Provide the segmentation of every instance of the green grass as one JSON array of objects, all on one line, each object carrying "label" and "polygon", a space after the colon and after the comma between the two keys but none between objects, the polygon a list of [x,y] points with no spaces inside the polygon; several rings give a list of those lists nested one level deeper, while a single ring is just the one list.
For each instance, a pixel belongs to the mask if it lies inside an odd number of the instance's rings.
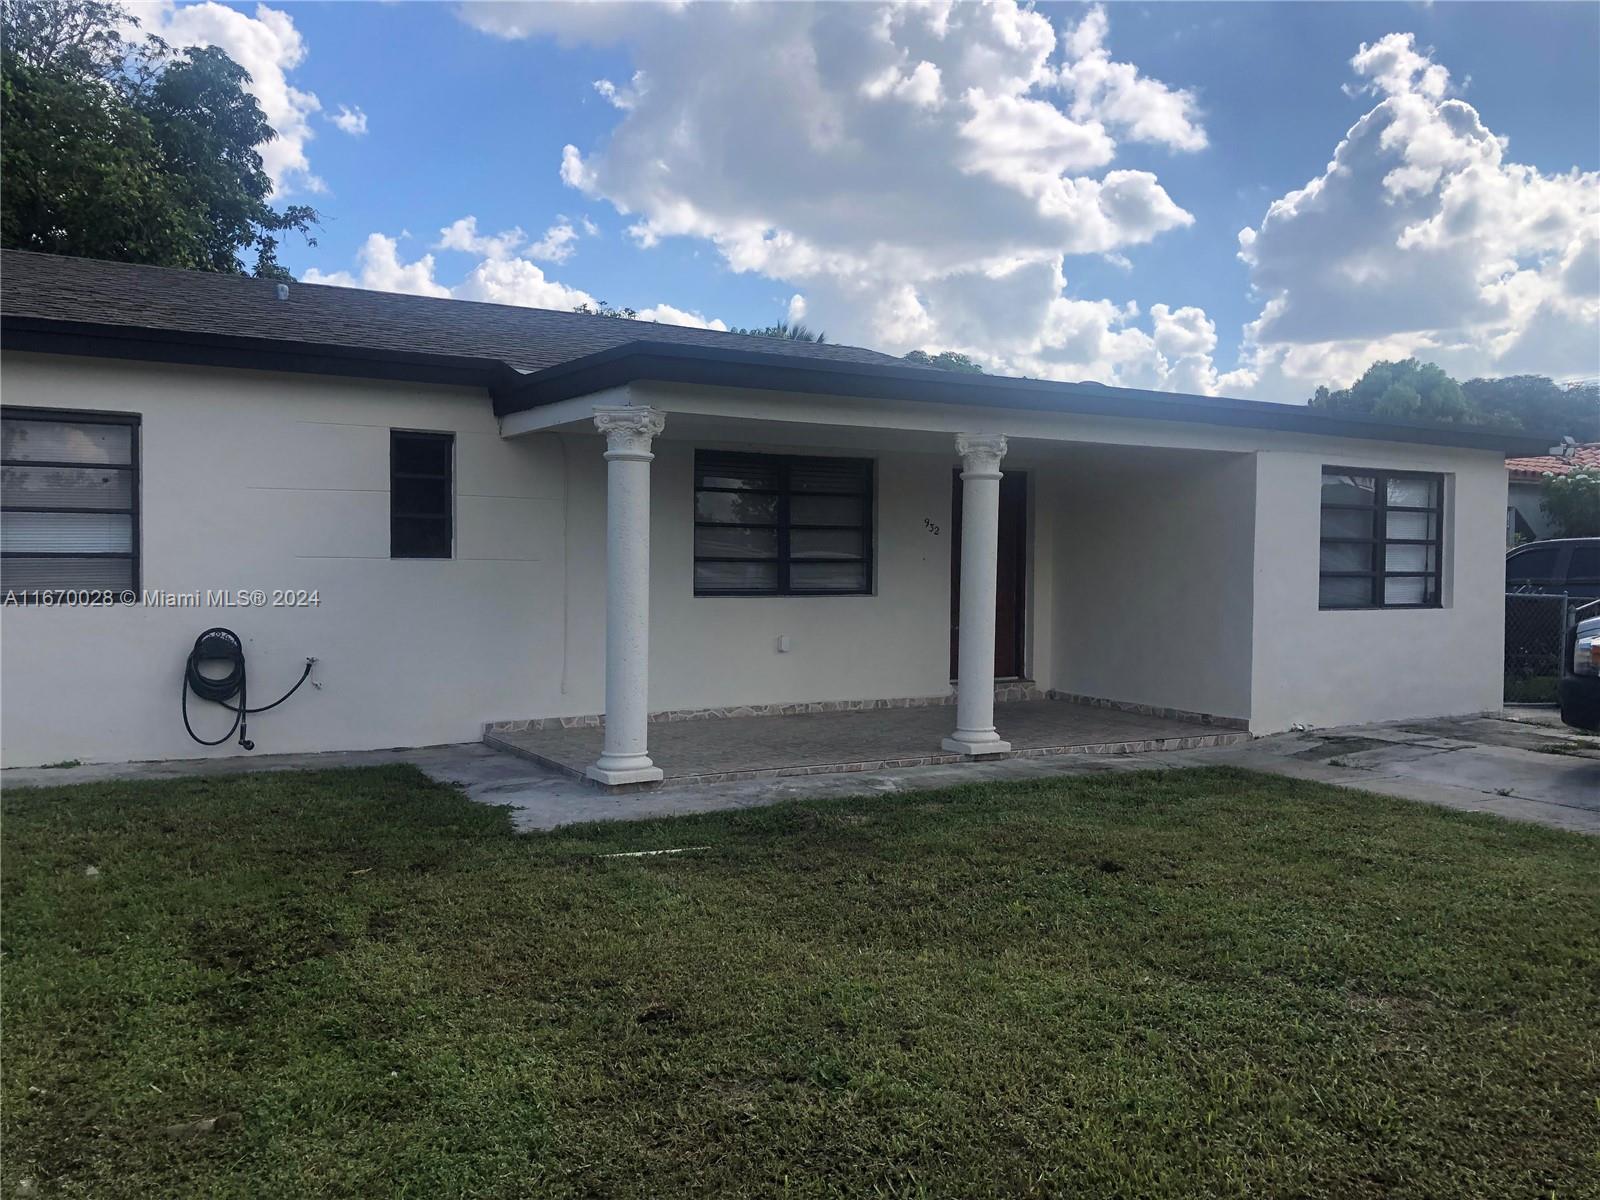
[{"label": "green grass", "polygon": [[[1214,770],[1078,778],[513,835],[504,812],[475,805],[406,767],[9,791],[4,800],[3,1193],[30,1179],[37,1196],[1014,1196],[1595,1197],[1600,1186],[1600,843],[1577,836],[1249,773]],[[705,846],[685,855],[604,859],[603,852]]]}]

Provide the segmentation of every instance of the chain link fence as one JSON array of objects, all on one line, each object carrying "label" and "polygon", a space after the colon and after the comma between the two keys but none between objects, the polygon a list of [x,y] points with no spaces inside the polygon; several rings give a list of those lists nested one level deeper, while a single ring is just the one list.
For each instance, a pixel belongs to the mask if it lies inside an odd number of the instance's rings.
[{"label": "chain link fence", "polygon": [[1590,597],[1520,593],[1507,593],[1505,611],[1505,649],[1504,700],[1508,703],[1555,703],[1566,647],[1566,635],[1572,624],[1574,611],[1590,604]]}]

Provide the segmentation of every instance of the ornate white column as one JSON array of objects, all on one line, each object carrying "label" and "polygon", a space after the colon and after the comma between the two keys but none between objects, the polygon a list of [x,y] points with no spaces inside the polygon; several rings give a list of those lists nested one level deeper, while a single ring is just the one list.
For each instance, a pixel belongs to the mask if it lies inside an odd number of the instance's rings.
[{"label": "ornate white column", "polygon": [[588,777],[608,786],[661,781],[663,774],[647,754],[648,690],[650,495],[651,442],[664,429],[664,415],[650,408],[596,407],[594,421],[607,440],[607,567],[606,602],[605,719],[603,753],[586,771]]},{"label": "ornate white column", "polygon": [[998,736],[994,724],[994,662],[995,658],[1000,462],[1007,450],[1006,437],[996,434],[958,434],[955,447],[963,463],[957,701],[957,725],[954,735],[943,739],[942,746],[948,751],[978,756],[1007,754],[1012,747]]}]

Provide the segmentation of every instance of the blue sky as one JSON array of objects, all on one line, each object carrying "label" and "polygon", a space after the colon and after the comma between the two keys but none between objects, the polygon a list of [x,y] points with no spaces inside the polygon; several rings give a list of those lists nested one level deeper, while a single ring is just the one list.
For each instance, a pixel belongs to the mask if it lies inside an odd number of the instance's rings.
[{"label": "blue sky", "polygon": [[[317,247],[288,244],[283,257],[296,274],[340,282],[554,305],[579,293],[676,319],[759,325],[784,317],[798,294],[806,320],[835,336],[900,352],[914,345],[967,350],[997,370],[1292,399],[1381,353],[1419,352],[1463,374],[1537,370],[1560,376],[1597,375],[1595,273],[1600,126],[1600,4],[1188,4],[1038,5],[1032,11],[962,10],[932,34],[913,17],[871,18],[872,6],[632,11],[509,5],[292,3],[178,6],[153,22],[171,37],[224,44],[270,88],[274,72],[297,94],[299,168],[277,166],[286,198],[312,202],[324,215]],[[1371,181],[1325,192],[1327,212],[1296,211],[1269,225],[1268,207],[1321,176],[1352,124],[1383,107],[1399,134],[1369,148]],[[1019,197],[1046,210],[1055,176],[1096,186],[1118,171],[1139,177],[1140,196],[1096,234],[1080,208],[1019,222]],[[1123,95],[1060,84],[1052,72],[1075,60],[1143,81]],[[794,147],[832,119],[853,146],[845,169],[831,146],[810,162]],[[1506,236],[1492,206],[1549,209],[1534,230]],[[1353,70],[1357,52],[1380,44],[1414,56],[1415,71],[1389,72],[1394,55]],[[439,248],[441,230],[469,215],[477,220],[471,249]],[[750,228],[792,237],[805,253],[750,248]],[[596,80],[625,93],[638,69],[648,81],[631,109],[607,101]],[[1019,37],[1034,49],[1003,68],[975,56],[991,39],[1003,59]],[[365,133],[349,134],[328,119],[344,105],[365,114]],[[1466,105],[1503,150],[1464,132],[1455,105]],[[973,89],[1004,105],[979,135]],[[1388,171],[1422,162],[1423,182],[1397,190]],[[485,247],[483,235],[525,230],[521,248]],[[1259,230],[1256,264],[1240,261],[1240,230]],[[787,80],[765,56],[819,64]],[[392,262],[370,262],[372,234],[393,239]],[[1165,124],[1152,135],[1128,115],[1142,103]],[[943,87],[919,95],[910,77],[918,63]],[[907,232],[899,243],[883,206],[904,206]],[[927,176],[908,197],[881,176]],[[565,217],[573,234],[529,253]],[[1441,309],[1437,295],[1466,289],[1461,306]],[[1481,228],[1461,234],[1463,216],[1483,209]],[[562,172],[569,145],[584,168]],[[1393,307],[1388,326],[1361,316]],[[467,277],[490,256],[498,270]]]}]

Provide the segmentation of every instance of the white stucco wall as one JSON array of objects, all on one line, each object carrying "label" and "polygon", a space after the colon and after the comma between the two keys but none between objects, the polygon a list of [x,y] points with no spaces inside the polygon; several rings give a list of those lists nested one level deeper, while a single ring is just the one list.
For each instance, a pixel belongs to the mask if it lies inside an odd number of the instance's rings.
[{"label": "white stucco wall", "polygon": [[[65,760],[108,761],[237,753],[232,744],[205,752],[185,735],[178,713],[182,665],[196,635],[211,624],[234,628],[245,640],[253,704],[269,702],[297,678],[306,655],[319,657],[315,680],[282,707],[251,720],[259,752],[410,745],[474,739],[487,713],[520,713],[536,695],[559,696],[563,489],[560,439],[503,440],[483,394],[464,390],[12,354],[4,358],[5,403],[141,413],[143,587],[148,590],[317,588],[317,608],[7,607],[0,615],[0,740],[8,766]],[[456,433],[456,558],[435,561],[389,559],[389,428],[450,431]],[[201,702],[192,707],[199,732],[215,737],[227,724],[219,710]]]},{"label": "white stucco wall", "polygon": [[[1497,456],[1153,422],[778,397],[641,393],[670,410],[653,469],[651,709],[944,694],[948,687],[951,430],[1006,431],[1014,440],[1005,468],[1030,472],[1028,664],[1041,687],[1250,719],[1253,729],[1482,710],[1498,704],[1504,471]],[[584,431],[502,438],[485,395],[461,389],[7,353],[2,372],[6,404],[141,413],[143,589],[317,589],[318,608],[11,607],[0,611],[0,750],[7,765],[235,754],[233,744],[204,752],[184,734],[177,710],[184,656],[203,627],[227,624],[245,637],[255,704],[275,698],[314,654],[318,684],[251,722],[259,752],[365,748],[476,740],[485,720],[595,713],[603,709],[605,468],[600,437]],[[692,450],[709,447],[864,455],[877,459],[876,594],[850,598],[695,598],[692,593]],[[1445,610],[1319,614],[1315,598],[1321,463],[1445,471],[1451,478]],[[389,559],[388,432],[392,427],[456,433],[456,557],[447,561]],[[221,733],[220,711],[198,704],[198,728]],[[1162,459],[1147,487],[1138,456]]]},{"label": "white stucco wall", "polygon": [[[142,414],[142,587],[146,590],[317,589],[318,608],[226,610],[129,606],[89,609],[10,607],[0,612],[0,741],[6,765],[238,754],[233,743],[205,751],[186,737],[177,712],[182,665],[195,636],[208,625],[228,625],[245,639],[254,704],[270,701],[297,678],[305,656],[319,658],[312,686],[251,724],[259,752],[382,747],[474,740],[486,720],[595,713],[603,710],[605,465],[598,435],[550,434],[504,439],[481,392],[408,385],[13,354],[4,359],[6,403]],[[950,456],[845,450],[877,458],[877,594],[861,598],[695,598],[692,593],[692,460],[697,441],[662,438],[653,469],[651,710],[774,702],[938,695],[948,690]],[[456,433],[456,558],[449,560],[389,559],[388,434],[392,427]],[[227,725],[218,709],[195,703],[196,729],[213,737]],[[782,445],[733,442],[734,448],[782,451]]]},{"label": "white stucco wall", "polygon": [[[1332,444],[1319,450],[1262,452],[1257,458],[1254,656],[1252,679],[1252,730],[1272,733],[1298,724],[1322,726],[1490,711],[1502,706],[1504,613],[1504,555],[1502,540],[1507,482],[1502,459],[1494,453],[1364,443]],[[1318,611],[1320,476],[1324,465],[1441,472],[1445,477],[1445,555],[1441,609]]]},{"label": "white stucco wall", "polygon": [[1508,475],[1508,507],[1506,517],[1507,546],[1517,544],[1517,530],[1510,511],[1514,508],[1532,530],[1532,538],[1536,540],[1555,536],[1554,524],[1541,508],[1542,484],[1526,480],[1510,480]]},{"label": "white stucco wall", "polygon": [[1255,493],[1255,460],[1250,454],[1133,449],[1106,453],[1066,467],[1054,485],[1054,686],[1069,693],[1238,719],[1250,717]]},{"label": "white stucco wall", "polygon": [[[694,597],[693,592],[693,453],[696,443],[660,439],[653,468],[652,675],[655,708],[687,708],[758,703],[941,695],[949,691],[949,619],[951,476],[953,458],[922,454],[877,454],[875,595],[828,597]],[[781,452],[782,446],[726,444],[720,448]],[[778,637],[789,637],[790,650],[778,652]],[[923,524],[926,518],[941,528],[936,536]]]}]

